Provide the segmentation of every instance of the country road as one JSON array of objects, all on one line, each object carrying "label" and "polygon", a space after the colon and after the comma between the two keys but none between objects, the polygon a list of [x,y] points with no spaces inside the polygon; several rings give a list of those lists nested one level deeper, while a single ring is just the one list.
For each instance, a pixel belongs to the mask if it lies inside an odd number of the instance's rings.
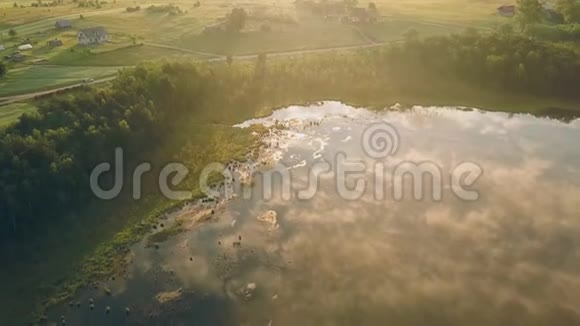
[{"label": "country road", "polygon": [[[351,51],[378,47],[397,42],[397,41],[394,42],[387,42],[357,45],[315,49],[301,50],[293,50],[281,52],[276,52],[266,53],[269,57],[273,57],[277,58],[289,56],[321,53],[339,51]],[[80,81],[80,83],[59,87],[52,89],[4,97],[0,97],[0,106],[6,105],[16,102],[25,101],[37,97],[51,94],[68,89],[73,89],[87,84]],[[147,45],[152,46],[167,48],[187,53],[212,57],[212,58],[203,61],[216,62],[227,60],[225,55],[194,51],[177,47],[146,43]],[[235,60],[247,60],[256,59],[258,55],[256,54],[249,55],[245,55],[231,56]],[[96,84],[106,82],[113,80],[116,76],[111,76],[103,78],[97,79],[89,84]]]}]

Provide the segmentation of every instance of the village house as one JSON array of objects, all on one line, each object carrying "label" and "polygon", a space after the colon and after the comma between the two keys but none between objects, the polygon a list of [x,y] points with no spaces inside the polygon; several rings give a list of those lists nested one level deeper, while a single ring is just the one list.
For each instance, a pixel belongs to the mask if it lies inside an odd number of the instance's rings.
[{"label": "village house", "polygon": [[104,27],[93,27],[91,28],[83,29],[78,32],[77,36],[79,44],[84,45],[98,44],[106,42],[109,40],[108,34]]},{"label": "village house", "polygon": [[55,24],[55,27],[58,29],[63,29],[72,28],[72,24],[71,21],[67,20],[57,20]]},{"label": "village house", "polygon": [[5,46],[1,44],[0,45],[0,51],[4,51],[5,50]]},{"label": "village house", "polygon": [[52,39],[54,40],[49,40],[47,43],[48,46],[51,47],[55,47],[62,46],[63,44],[63,42],[61,40],[57,39]]},{"label": "village house", "polygon": [[505,17],[511,17],[515,15],[516,7],[515,5],[503,5],[499,7],[498,6],[497,11],[498,15]]},{"label": "village house", "polygon": [[24,51],[29,50],[33,48],[31,44],[24,44],[19,46],[16,48],[20,51]]}]

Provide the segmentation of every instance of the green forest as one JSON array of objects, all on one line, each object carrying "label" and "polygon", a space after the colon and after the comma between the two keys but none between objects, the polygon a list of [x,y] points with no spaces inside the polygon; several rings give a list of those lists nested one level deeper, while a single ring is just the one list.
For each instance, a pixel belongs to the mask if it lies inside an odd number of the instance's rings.
[{"label": "green forest", "polygon": [[576,98],[580,96],[577,86],[580,69],[580,63],[577,53],[571,49],[539,41],[532,38],[516,36],[510,26],[506,26],[497,33],[481,35],[475,30],[468,30],[463,34],[446,37],[435,37],[422,40],[409,36],[405,45],[387,49],[384,54],[388,65],[393,67],[395,75],[401,75],[409,71],[420,75],[422,70],[439,75],[444,79],[447,75],[481,87],[525,93]]}]

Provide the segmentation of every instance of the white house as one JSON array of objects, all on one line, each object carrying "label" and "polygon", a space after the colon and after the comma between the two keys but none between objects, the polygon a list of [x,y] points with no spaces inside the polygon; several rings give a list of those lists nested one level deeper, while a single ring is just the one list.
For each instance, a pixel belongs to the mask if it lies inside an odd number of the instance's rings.
[{"label": "white house", "polygon": [[98,44],[103,43],[108,41],[108,34],[104,27],[93,27],[91,28],[83,29],[78,32],[77,36],[79,44],[83,45]]},{"label": "white house", "polygon": [[29,50],[33,48],[31,44],[25,44],[18,46],[17,50],[22,51]]},{"label": "white house", "polygon": [[498,15],[505,17],[511,17],[515,15],[516,11],[516,6],[514,5],[503,5],[499,7],[498,6],[497,11]]},{"label": "white house", "polygon": [[5,50],[5,46],[1,44],[0,45],[0,51],[4,51]]},{"label": "white house", "polygon": [[556,10],[555,6],[552,3],[548,2],[544,2],[542,6],[543,6],[544,10],[548,11],[549,10]]}]

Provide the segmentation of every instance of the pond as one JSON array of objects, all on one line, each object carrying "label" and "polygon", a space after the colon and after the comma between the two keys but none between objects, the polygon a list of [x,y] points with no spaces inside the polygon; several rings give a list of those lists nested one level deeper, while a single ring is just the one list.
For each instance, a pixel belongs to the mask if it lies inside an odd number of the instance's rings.
[{"label": "pond", "polygon": [[[238,128],[260,123],[270,128],[262,139],[264,145],[256,164],[233,165],[241,172],[254,171],[251,186],[235,184],[233,199],[216,204],[192,204],[166,218],[166,228],[177,220],[185,221],[186,230],[153,247],[145,240],[130,249],[126,273],[80,292],[72,304],[53,308],[48,317],[58,323],[63,316],[68,325],[512,325],[568,325],[580,323],[580,150],[580,120],[564,122],[522,114],[513,115],[454,107],[394,107],[376,112],[336,102],[325,102],[310,106],[283,108],[268,117],[243,122]],[[199,223],[200,205],[215,212]]]}]

